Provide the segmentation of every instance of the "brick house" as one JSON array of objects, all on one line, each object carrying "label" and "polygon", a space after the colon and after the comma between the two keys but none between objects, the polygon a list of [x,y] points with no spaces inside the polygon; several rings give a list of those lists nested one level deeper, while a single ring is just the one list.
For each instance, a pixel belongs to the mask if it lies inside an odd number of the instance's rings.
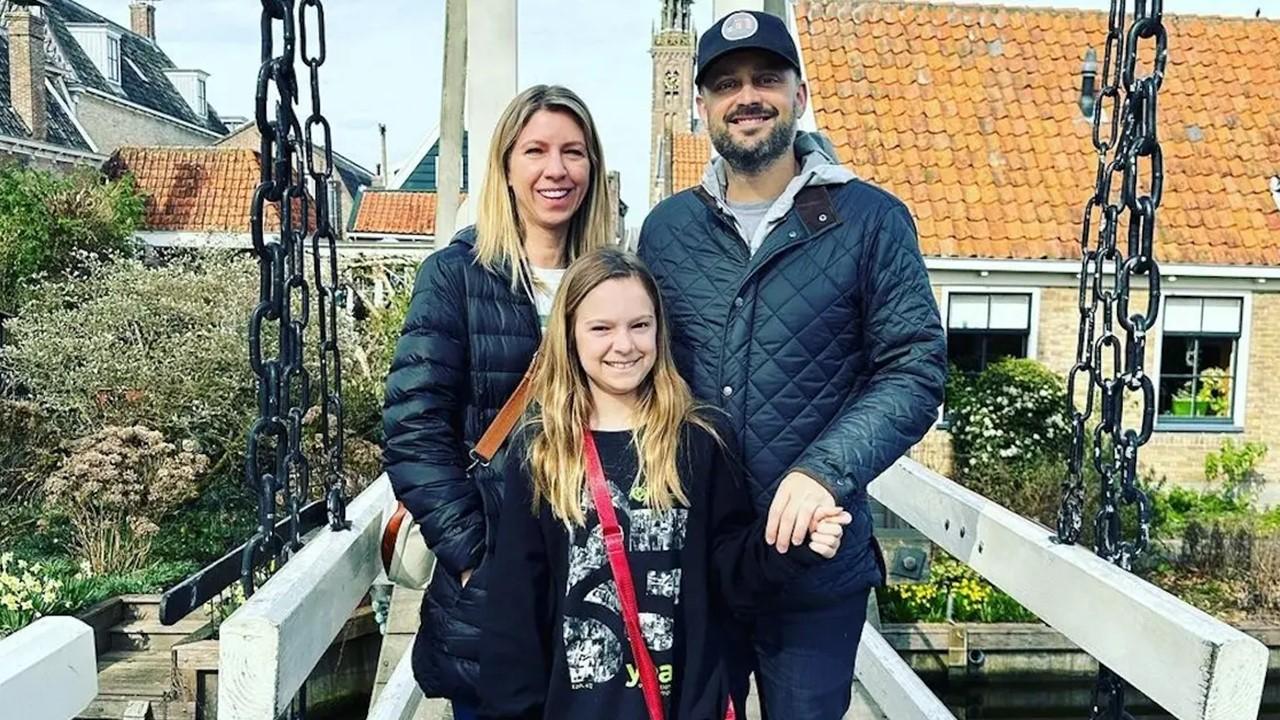
[{"label": "brick house", "polygon": [[177,67],[157,44],[155,7],[150,0],[136,0],[130,4],[131,28],[122,27],[70,0],[10,0],[4,4],[4,33],[0,44],[0,155],[46,166],[98,165],[118,147],[129,145],[208,145],[227,134],[227,128],[207,100],[207,72]]},{"label": "brick house", "polygon": [[[902,197],[913,213],[948,337],[952,365],[973,372],[1002,356],[1032,356],[1064,376],[1075,361],[1080,220],[1097,171],[1090,121],[1080,107],[1082,58],[1105,39],[1107,15],[1098,11],[811,0],[796,4],[788,18],[799,39],[812,101],[802,124],[825,133],[854,172]],[[1280,23],[1270,20],[1166,15],[1171,55],[1160,99],[1160,134],[1165,163],[1165,191],[1158,216],[1157,253],[1164,279],[1158,325],[1149,336],[1147,366],[1157,388],[1157,429],[1141,461],[1179,485],[1204,483],[1203,458],[1226,439],[1263,441],[1271,450],[1261,471],[1280,481],[1280,373],[1280,88],[1280,57],[1267,49],[1280,47]],[[705,136],[683,127],[671,133],[667,169],[675,191],[698,183],[711,147]],[[912,453],[945,474],[951,470],[950,436],[941,422]],[[1280,501],[1280,482],[1263,491],[1265,501]]]}]

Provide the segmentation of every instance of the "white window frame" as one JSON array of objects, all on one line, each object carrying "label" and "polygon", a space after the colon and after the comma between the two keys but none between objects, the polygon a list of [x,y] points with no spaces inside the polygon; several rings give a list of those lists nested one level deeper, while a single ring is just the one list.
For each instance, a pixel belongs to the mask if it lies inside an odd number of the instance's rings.
[{"label": "white window frame", "polygon": [[1241,313],[1240,336],[1235,352],[1232,389],[1232,415],[1227,423],[1207,418],[1198,418],[1191,420],[1172,421],[1162,418],[1157,409],[1154,430],[1158,432],[1205,432],[1236,433],[1243,432],[1247,413],[1249,356],[1252,330],[1252,307],[1253,293],[1249,291],[1181,290],[1163,292],[1154,335],[1156,342],[1154,364],[1147,367],[1156,391],[1157,403],[1159,398],[1164,341],[1164,325],[1167,301],[1171,298],[1224,298],[1241,300]]},{"label": "white window frame", "polygon": [[[940,314],[944,335],[949,332],[950,301],[952,295],[1030,295],[1029,321],[1026,358],[1038,361],[1038,346],[1042,288],[1031,286],[969,285],[949,285],[941,287]],[[945,429],[949,425],[944,421],[945,413],[945,403],[938,408],[938,419],[934,426]]]},{"label": "white window frame", "polygon": [[122,81],[122,70],[121,66],[122,58],[122,44],[120,39],[115,37],[108,35],[106,39],[106,60],[108,80],[119,85]]},{"label": "white window frame", "polygon": [[202,120],[208,114],[207,91],[207,81],[203,78],[197,78],[196,83],[197,113]]}]

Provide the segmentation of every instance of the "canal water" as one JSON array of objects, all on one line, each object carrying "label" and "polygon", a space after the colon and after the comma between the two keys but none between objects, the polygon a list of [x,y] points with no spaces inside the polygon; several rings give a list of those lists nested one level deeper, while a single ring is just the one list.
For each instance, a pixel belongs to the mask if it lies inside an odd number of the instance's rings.
[{"label": "canal water", "polygon": [[[1087,720],[1091,701],[1092,683],[1035,682],[990,684],[961,681],[934,680],[927,683],[959,720],[1061,720],[1068,718]],[[1132,691],[1126,706],[1136,720],[1174,720],[1172,715],[1165,713],[1140,694]],[[1280,720],[1280,676],[1270,675],[1268,681],[1262,709],[1256,720]]]}]

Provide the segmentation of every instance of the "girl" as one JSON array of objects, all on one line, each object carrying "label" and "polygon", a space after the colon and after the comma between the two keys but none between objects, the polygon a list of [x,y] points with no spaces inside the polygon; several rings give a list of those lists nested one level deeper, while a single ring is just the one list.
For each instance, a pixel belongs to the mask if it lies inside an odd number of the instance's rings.
[{"label": "girl", "polygon": [[696,410],[689,390],[674,368],[655,281],[635,256],[613,248],[590,253],[570,266],[553,306],[532,391],[539,405],[508,451],[503,519],[487,571],[491,580],[481,664],[482,716],[502,719],[617,720],[723,720],[729,710],[730,680],[724,662],[735,638],[729,620],[733,611],[745,611],[809,565],[833,556],[850,516],[839,508],[819,514],[807,544],[783,555],[764,542],[764,519],[755,520],[739,471],[707,415]]},{"label": "girl", "polygon": [[477,225],[460,231],[449,246],[429,256],[422,264],[388,379],[383,418],[386,438],[385,467],[395,492],[420,525],[438,564],[421,607],[421,625],[412,650],[414,673],[426,696],[451,698],[455,720],[474,720],[480,642],[479,617],[484,604],[486,579],[477,569],[496,531],[502,491],[500,463],[473,466],[468,456],[526,372],[541,338],[541,320],[549,311],[554,291],[569,261],[610,241],[612,223],[603,153],[592,117],[579,97],[563,87],[540,85],[524,91],[509,104],[493,133],[485,182],[477,200]]}]

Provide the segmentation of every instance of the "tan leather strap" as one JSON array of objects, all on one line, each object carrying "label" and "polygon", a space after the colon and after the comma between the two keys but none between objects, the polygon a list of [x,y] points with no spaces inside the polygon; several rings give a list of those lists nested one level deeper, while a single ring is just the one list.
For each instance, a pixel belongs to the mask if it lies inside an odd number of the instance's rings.
[{"label": "tan leather strap", "polygon": [[395,553],[398,538],[401,526],[410,516],[403,502],[398,502],[394,511],[385,528],[381,543],[381,557],[384,570],[390,572]]},{"label": "tan leather strap", "polygon": [[539,355],[535,353],[525,374],[516,388],[470,453],[472,463],[469,469],[479,466],[488,466],[493,457],[508,437],[527,408],[530,401],[532,378],[537,366]]}]

